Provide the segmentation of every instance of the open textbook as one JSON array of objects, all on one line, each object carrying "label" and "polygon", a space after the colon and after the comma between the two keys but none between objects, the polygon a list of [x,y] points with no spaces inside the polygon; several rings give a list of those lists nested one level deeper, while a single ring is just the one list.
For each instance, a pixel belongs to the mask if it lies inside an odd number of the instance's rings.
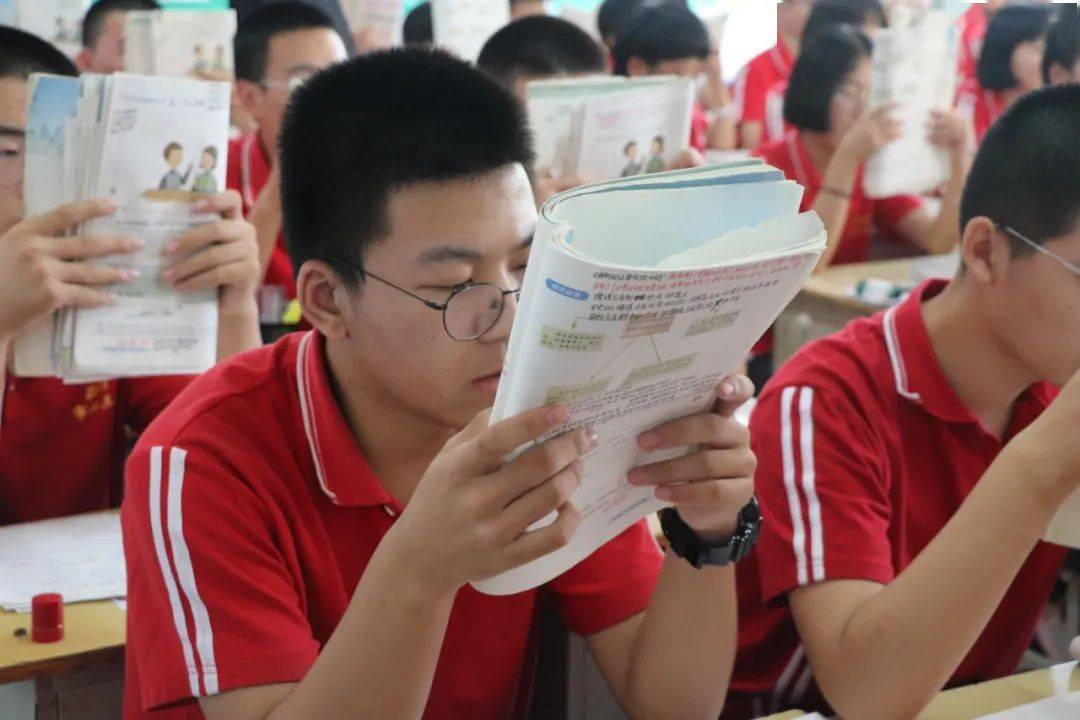
[{"label": "open textbook", "polygon": [[530,82],[527,87],[527,107],[537,153],[537,168],[558,177],[573,174],[592,180],[619,178],[664,171],[689,144],[695,87],[691,79],[659,76],[645,78],[597,77]]},{"label": "open textbook", "polygon": [[509,3],[504,0],[431,0],[433,41],[435,45],[456,54],[462,58],[474,63],[488,38],[510,21]]},{"label": "open textbook", "polygon": [[85,74],[79,78],[35,74],[30,77],[24,196],[28,212],[35,215],[71,201],[100,197],[113,198],[120,207],[114,215],[87,222],[79,231],[87,234],[137,236],[146,246],[135,253],[102,258],[101,262],[138,270],[137,282],[111,287],[118,300],[112,306],[89,309],[65,308],[22,332],[15,340],[14,371],[21,376],[58,376],[74,382],[96,377],[200,372],[210,367],[216,358],[217,310],[216,292],[180,294],[158,280],[165,262],[163,248],[173,238],[214,217],[192,211],[192,203],[202,195],[218,192],[224,185],[230,90],[229,84],[120,74],[109,76]]},{"label": "open textbook", "polygon": [[154,10],[150,11],[129,11],[124,14],[125,67],[127,72],[168,77],[228,81],[234,77],[232,39],[236,30],[236,15],[234,10],[208,11]]},{"label": "open textbook", "polygon": [[601,445],[584,458],[583,483],[571,500],[584,519],[569,545],[554,553],[474,586],[489,594],[511,594],[537,586],[566,571],[631,524],[662,507],[650,489],[630,486],[624,476],[634,467],[680,455],[686,450],[647,453],[636,446],[636,435],[657,424],[710,408],[721,377],[736,367],[808,278],[825,246],[826,233],[815,213],[798,214],[803,188],[756,159],[737,163],[592,184],[555,196],[542,207],[492,418],[493,422],[548,403],[563,403],[570,419],[547,438],[587,424],[596,427]]},{"label": "open textbook", "polygon": [[0,0],[0,24],[15,26],[49,41],[68,55],[73,56],[81,49],[81,24],[84,13],[91,4],[91,0]]},{"label": "open textbook", "polygon": [[875,37],[872,63],[873,69],[870,97],[871,107],[897,102],[896,116],[903,123],[902,136],[874,153],[867,161],[863,181],[864,192],[868,197],[879,198],[927,192],[944,183],[949,177],[949,151],[929,143],[927,125],[932,110],[949,110],[954,94],[957,46],[956,29],[942,11],[926,11],[913,20],[915,24],[883,30]]}]

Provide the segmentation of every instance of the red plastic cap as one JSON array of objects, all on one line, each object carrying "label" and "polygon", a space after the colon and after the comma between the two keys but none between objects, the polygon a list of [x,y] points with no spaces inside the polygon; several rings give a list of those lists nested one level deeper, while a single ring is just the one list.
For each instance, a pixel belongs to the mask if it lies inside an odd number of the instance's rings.
[{"label": "red plastic cap", "polygon": [[38,594],[32,598],[31,611],[31,638],[32,642],[46,643],[60,641],[63,637],[63,604],[62,595],[55,593]]}]

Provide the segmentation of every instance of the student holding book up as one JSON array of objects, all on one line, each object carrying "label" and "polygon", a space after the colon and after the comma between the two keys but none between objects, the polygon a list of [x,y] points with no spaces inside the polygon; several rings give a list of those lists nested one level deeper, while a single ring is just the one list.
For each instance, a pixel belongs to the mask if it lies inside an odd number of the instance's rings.
[{"label": "student holding book up", "polygon": [[1018,101],[989,131],[973,162],[961,206],[961,266],[952,281],[926,281],[895,307],[804,348],[783,367],[763,391],[750,425],[759,464],[754,482],[767,520],[758,552],[739,568],[740,648],[727,718],[744,718],[792,707],[850,718],[914,718],[943,687],[983,681],[1013,673],[1030,642],[1064,558],[1065,548],[1040,542],[1051,519],[1080,483],[1080,222],[1080,185],[1075,180],[1080,161],[1080,85],[1041,90]]},{"label": "student holding book up", "polygon": [[[34,71],[73,76],[78,73],[70,60],[46,42],[14,28],[0,27],[0,352],[3,389],[0,400],[0,525],[116,507],[121,497],[119,481],[126,447],[125,427],[141,430],[191,381],[190,377],[129,378],[68,385],[55,378],[20,378],[5,370],[14,335],[61,306],[94,307],[111,302],[105,286],[135,280],[119,270],[90,262],[94,257],[137,249],[130,239],[98,236],[63,237],[76,224],[116,209],[98,201],[69,204],[39,216],[23,218],[22,184],[26,135],[27,78]],[[178,289],[194,291],[220,287],[218,352],[220,359],[260,344],[255,292],[259,276],[254,230],[240,215],[240,199],[235,193],[207,196],[208,210],[220,212],[223,220],[180,237],[171,281]]]},{"label": "student holding book up", "polygon": [[345,45],[330,19],[317,8],[296,0],[269,3],[245,17],[239,25],[234,41],[236,88],[240,103],[257,124],[257,129],[229,142],[226,187],[240,193],[245,215],[257,228],[260,251],[260,263],[265,273],[263,284],[280,287],[286,301],[295,297],[294,271],[286,250],[282,228],[276,156],[278,137],[286,106],[293,90],[320,69],[346,59]]},{"label": "student holding book up", "polygon": [[734,106],[727,89],[721,79],[718,50],[712,47],[707,28],[697,15],[681,2],[666,2],[653,5],[646,4],[627,18],[619,27],[612,55],[614,74],[635,77],[655,75],[674,75],[691,78],[703,78],[710,87],[708,95],[716,105],[705,108],[700,101],[695,105],[690,141],[690,146],[701,153],[710,148],[728,150],[735,148]]},{"label": "student holding book up", "polygon": [[872,234],[901,237],[929,253],[946,252],[956,245],[959,200],[970,159],[970,135],[959,113],[942,111],[934,115],[928,131],[932,143],[949,148],[953,172],[944,192],[940,210],[932,214],[918,196],[901,196],[876,200],[865,198],[862,187],[863,164],[870,154],[899,135],[899,124],[889,116],[890,107],[867,107],[871,69],[871,40],[851,26],[838,26],[818,33],[803,49],[793,71],[786,94],[784,113],[786,121],[796,128],[779,141],[763,147],[754,153],[806,188],[802,209],[816,211],[829,231],[829,245],[818,266],[868,261]]},{"label": "student holding book up", "polygon": [[[539,591],[484,596],[469,585],[565,546],[580,519],[567,499],[578,485],[579,459],[596,441],[587,428],[551,439],[507,463],[508,453],[561,423],[566,409],[549,405],[489,426],[489,407],[495,397],[537,215],[526,170],[533,158],[523,108],[510,93],[471,66],[442,52],[399,50],[362,56],[319,73],[295,94],[282,133],[281,164],[284,216],[304,314],[315,327],[211,371],[141,439],[129,462],[122,522],[129,575],[126,717],[285,718],[522,718],[528,713]],[[733,572],[724,566],[696,569],[675,555],[663,558],[641,521],[543,588],[571,629],[584,636],[618,700],[634,718],[714,719],[723,703],[735,635]],[[730,415],[752,392],[745,377],[721,380],[714,411],[669,422],[636,439],[642,449],[698,445],[689,456],[640,468],[639,485],[665,485],[684,522],[707,544],[728,542],[753,491],[747,433]],[[527,530],[554,510],[554,524]]]},{"label": "student holding book up", "polygon": [[[606,72],[604,49],[584,31],[572,23],[560,18],[545,16],[532,16],[511,22],[491,36],[482,48],[476,65],[513,93],[523,103],[526,99],[526,86],[531,81],[602,74]],[[550,170],[544,168],[534,174],[534,190],[538,207],[556,193],[584,184],[585,179],[575,174],[556,179],[551,176]]]}]

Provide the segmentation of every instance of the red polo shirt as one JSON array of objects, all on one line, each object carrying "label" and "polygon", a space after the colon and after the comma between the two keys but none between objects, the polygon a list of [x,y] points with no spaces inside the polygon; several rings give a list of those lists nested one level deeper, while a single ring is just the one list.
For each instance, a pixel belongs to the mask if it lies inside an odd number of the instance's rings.
[{"label": "red polo shirt", "polygon": [[[128,464],[122,520],[129,577],[125,718],[149,718],[151,708],[173,705],[156,717],[202,718],[193,698],[248,686],[301,680],[338,624],[373,552],[404,509],[383,487],[371,471],[337,405],[325,364],[322,336],[309,332],[289,334],[278,343],[237,356],[201,376],[142,436]],[[571,630],[587,636],[618,624],[646,608],[663,560],[644,523],[638,523],[574,568],[541,589],[503,597],[485,596],[466,585],[456,597],[425,714],[427,718],[522,718],[529,701],[536,612],[542,592],[552,599]]]},{"label": "red polo shirt", "polygon": [[[1032,385],[1016,402],[1011,426],[1002,440],[987,431],[962,403],[938,363],[922,318],[920,303],[938,293],[946,283],[932,281],[917,288],[905,302],[887,312],[853,322],[840,333],[807,346],[779,371],[763,392],[751,421],[752,443],[760,464],[754,482],[766,521],[755,553],[737,567],[740,627],[739,650],[725,718],[744,718],[794,707],[830,713],[816,686],[785,597],[799,586],[836,579],[860,579],[886,584],[907,567],[952,517],[1006,443],[1038,417],[1055,395],[1047,384]],[[1028,558],[981,636],[953,675],[950,686],[985,680],[1013,673],[1029,642],[1065,555],[1064,548],[1039,543]]]},{"label": "red polo shirt", "polygon": [[959,36],[958,70],[958,81],[962,84],[977,82],[976,71],[978,60],[989,23],[989,15],[984,5],[974,4],[955,21]]},{"label": "red polo shirt", "polygon": [[190,377],[137,378],[68,385],[55,378],[20,378],[6,372],[3,393],[0,397],[0,525],[78,514],[119,506],[122,495],[121,475],[127,444],[126,428],[141,430],[191,381]]},{"label": "red polo shirt", "polygon": [[976,81],[970,81],[957,90],[956,108],[971,122],[975,135],[976,143],[980,143],[992,124],[1003,114],[1006,108],[1002,92],[983,89]]},{"label": "red polo shirt", "polygon": [[[256,131],[238,137],[229,142],[226,184],[229,189],[237,190],[241,194],[245,218],[249,215],[251,209],[270,176],[272,167]],[[287,251],[283,234],[279,233],[276,244],[272,252],[264,281],[265,285],[275,285],[283,287],[286,299],[290,300],[296,298],[296,290],[294,270]]]},{"label": "red polo shirt", "polygon": [[733,99],[738,124],[757,121],[767,126],[767,111],[769,94],[779,83],[786,83],[791,73],[794,61],[791,53],[778,33],[776,45],[752,59],[740,72],[734,86]]},{"label": "red polo shirt", "polygon": [[[918,196],[904,195],[881,199],[871,199],[864,196],[862,186],[862,168],[860,167],[853,190],[847,221],[837,249],[830,263],[835,265],[869,261],[870,241],[874,233],[890,236],[895,234],[900,223],[906,215],[922,206],[922,201]],[[822,185],[821,175],[808,154],[799,132],[790,132],[779,141],[760,148],[752,154],[763,159],[766,163],[783,171],[786,177],[797,182],[805,188],[801,208],[801,212],[811,210]]]}]

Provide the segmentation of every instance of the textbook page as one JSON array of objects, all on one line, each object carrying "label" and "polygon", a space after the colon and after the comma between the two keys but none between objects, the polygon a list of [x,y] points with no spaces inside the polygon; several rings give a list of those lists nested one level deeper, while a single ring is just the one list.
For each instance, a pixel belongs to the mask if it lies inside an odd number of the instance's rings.
[{"label": "textbook page", "polygon": [[67,55],[74,56],[81,48],[81,24],[84,13],[91,4],[91,0],[13,0],[15,17],[17,26],[52,43]]},{"label": "textbook page", "polygon": [[662,172],[668,169],[674,159],[689,146],[695,86],[691,79],[669,78],[667,82],[637,88],[633,91],[610,93],[586,100],[582,115],[579,150],[576,165],[577,172],[586,177],[604,179]]},{"label": "textbook page", "polygon": [[101,162],[91,174],[92,195],[113,198],[121,205],[116,214],[85,223],[85,233],[135,235],[145,241],[145,248],[135,253],[104,258],[106,264],[137,269],[141,275],[135,283],[112,286],[119,302],[109,307],[75,310],[70,336],[71,374],[138,374],[152,370],[159,374],[200,372],[212,366],[216,357],[217,317],[217,292],[178,293],[158,279],[163,266],[163,248],[172,238],[214,218],[193,213],[191,205],[200,195],[215,193],[224,186],[230,91],[227,83],[177,80],[120,74],[113,77],[101,127]]},{"label": "textbook page", "polygon": [[863,181],[864,191],[869,198],[881,198],[904,194],[917,194],[935,189],[949,178],[949,152],[931,144],[927,137],[931,110],[950,110],[954,94],[957,45],[955,28],[941,11],[928,11],[918,25],[885,29],[875,38],[872,63],[873,67],[870,103],[873,107],[892,102],[897,103],[896,115],[903,123],[902,136],[874,153],[867,161]]},{"label": "textbook page", "polygon": [[981,720],[1074,720],[1080,716],[1080,692],[1074,692],[1049,698],[1033,703],[988,715],[981,716]]},{"label": "textbook page", "polygon": [[128,72],[166,77],[226,81],[231,80],[234,73],[232,40],[236,30],[236,15],[234,10],[210,11],[157,10],[153,11],[136,11],[125,14],[125,67]]},{"label": "textbook page", "polygon": [[510,21],[509,3],[504,0],[432,0],[432,24],[435,45],[456,54],[462,58],[475,63],[484,44],[490,36]]},{"label": "textbook page", "polygon": [[683,454],[686,449],[653,453],[639,450],[634,437],[656,424],[711,408],[716,384],[739,363],[807,279],[825,245],[825,230],[814,213],[797,214],[803,189],[755,160],[731,166],[594,184],[555,197],[544,206],[528,265],[502,379],[491,418],[493,422],[548,403],[566,404],[570,419],[539,441],[592,424],[600,436],[600,447],[584,457],[583,483],[571,500],[584,519],[567,547],[475,586],[481,592],[502,596],[535,587],[566,571],[637,520],[662,507],[649,488],[630,487],[624,477],[631,468]]},{"label": "textbook page", "polygon": [[40,593],[53,592],[61,593],[66,603],[121,597],[126,594],[126,576],[121,537],[119,512],[110,511],[0,527],[0,567],[3,571],[0,587],[0,610],[28,611],[33,596]]}]

